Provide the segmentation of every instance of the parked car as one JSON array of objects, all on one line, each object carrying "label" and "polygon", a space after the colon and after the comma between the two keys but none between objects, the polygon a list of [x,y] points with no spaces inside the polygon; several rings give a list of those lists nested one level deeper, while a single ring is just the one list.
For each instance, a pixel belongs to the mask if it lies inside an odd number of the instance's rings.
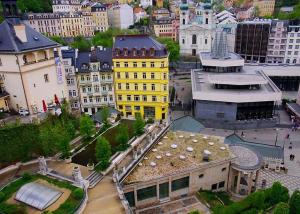
[{"label": "parked car", "polygon": [[21,108],[19,109],[19,113],[22,117],[23,116],[29,115],[29,111],[25,109]]}]

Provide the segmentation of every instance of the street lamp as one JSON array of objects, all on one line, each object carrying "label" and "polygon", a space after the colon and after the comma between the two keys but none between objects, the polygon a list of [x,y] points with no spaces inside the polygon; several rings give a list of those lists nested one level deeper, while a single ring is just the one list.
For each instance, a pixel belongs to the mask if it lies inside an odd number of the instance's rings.
[{"label": "street lamp", "polygon": [[276,129],[276,133],[275,146],[277,146],[278,136],[279,129],[277,127]]}]

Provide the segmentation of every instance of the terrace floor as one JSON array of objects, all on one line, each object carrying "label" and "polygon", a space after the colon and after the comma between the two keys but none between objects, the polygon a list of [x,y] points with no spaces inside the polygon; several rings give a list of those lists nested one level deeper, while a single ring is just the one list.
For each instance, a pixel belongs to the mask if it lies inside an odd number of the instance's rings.
[{"label": "terrace floor", "polygon": [[208,208],[199,201],[195,196],[190,196],[192,197],[188,197],[173,201],[168,202],[166,203],[151,207],[139,210],[136,211],[136,214],[162,214],[160,213],[178,214],[189,213],[189,212],[197,210],[204,214],[208,214],[210,213]]}]

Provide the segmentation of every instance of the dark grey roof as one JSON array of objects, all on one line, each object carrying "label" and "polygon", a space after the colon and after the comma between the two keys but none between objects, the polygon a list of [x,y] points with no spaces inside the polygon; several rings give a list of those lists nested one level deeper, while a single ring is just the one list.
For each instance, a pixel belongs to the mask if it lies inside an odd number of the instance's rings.
[{"label": "dark grey roof", "polygon": [[242,139],[238,136],[234,134],[227,137],[226,137],[224,142],[230,146],[235,146],[237,145],[246,146],[252,149],[258,153],[263,157],[273,158],[278,159],[282,159],[283,161],[284,155],[283,150],[282,148],[278,146],[274,146],[270,145],[257,143],[251,142],[246,141]]},{"label": "dark grey roof", "polygon": [[[151,37],[147,35],[120,35],[115,38],[115,40],[113,50],[113,57],[116,58],[126,58],[130,57],[137,58],[145,58],[151,57],[150,55],[150,49],[154,49],[154,54],[152,57],[166,57],[168,54],[166,47]],[[143,57],[141,54],[142,49],[145,49],[146,53]],[[133,50],[134,48],[137,52],[135,56],[133,54]],[[124,56],[125,51],[126,50],[129,52],[125,55]],[[117,51],[119,51],[119,54],[117,54]]]},{"label": "dark grey roof", "polygon": [[296,103],[287,103],[287,107],[299,117],[300,117],[300,105]]},{"label": "dark grey roof", "polygon": [[[88,72],[89,70],[90,56],[90,52],[78,52],[78,57],[76,61],[76,68],[79,70],[77,71],[84,72]],[[86,67],[83,66],[87,65],[86,66]]]},{"label": "dark grey roof", "polygon": [[75,49],[70,49],[66,50],[61,50],[63,60],[64,59],[71,59],[72,63],[72,66],[76,65],[75,64]]},{"label": "dark grey roof", "polygon": [[[41,49],[60,46],[59,44],[51,40],[40,33],[36,31],[17,18],[9,18],[11,19],[7,19],[0,24],[0,53],[15,53],[26,52],[28,51]],[[27,42],[22,42],[17,38],[15,33],[14,26],[17,24],[24,24],[27,38]]]},{"label": "dark grey roof", "polygon": [[[100,109],[99,111],[95,113],[92,117],[94,121],[101,123],[102,123],[102,110],[104,109]],[[109,112],[109,116],[111,116],[113,114],[120,114],[120,112],[114,108],[110,107],[107,107]]]}]

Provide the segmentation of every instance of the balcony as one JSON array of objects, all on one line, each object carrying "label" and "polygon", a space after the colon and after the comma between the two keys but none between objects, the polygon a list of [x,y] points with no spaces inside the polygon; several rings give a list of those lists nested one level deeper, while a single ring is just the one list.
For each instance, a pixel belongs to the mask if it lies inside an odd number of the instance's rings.
[{"label": "balcony", "polygon": [[80,80],[79,83],[79,85],[91,85],[92,83],[92,81],[90,80],[83,80],[85,81]]},{"label": "balcony", "polygon": [[22,65],[21,66],[21,72],[25,72],[30,71],[32,70],[41,68],[53,65],[55,65],[54,58],[49,58],[51,59],[42,59],[37,61],[33,61],[27,62]]}]

